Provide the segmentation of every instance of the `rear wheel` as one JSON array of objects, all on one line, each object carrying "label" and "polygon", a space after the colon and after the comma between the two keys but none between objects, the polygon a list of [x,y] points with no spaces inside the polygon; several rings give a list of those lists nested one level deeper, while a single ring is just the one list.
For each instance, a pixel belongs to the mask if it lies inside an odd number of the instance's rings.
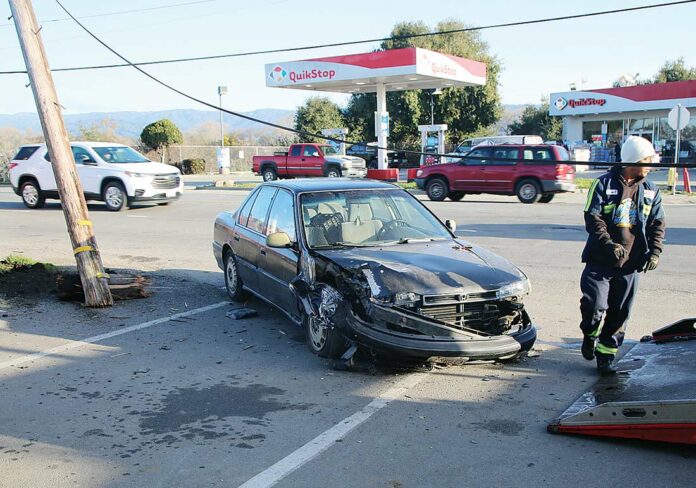
[{"label": "rear wheel", "polygon": [[262,174],[263,181],[273,181],[277,179],[278,177],[276,172],[272,167],[268,167],[263,169]]},{"label": "rear wheel", "polygon": [[542,195],[539,201],[541,203],[548,203],[552,201],[555,196],[555,194],[551,193]]},{"label": "rear wheel", "polygon": [[243,287],[243,283],[239,275],[237,265],[234,255],[231,251],[225,252],[224,261],[225,283],[228,296],[234,301],[239,302],[243,301],[247,298],[247,294]]},{"label": "rear wheel", "polygon": [[332,328],[321,324],[319,320],[304,313],[302,319],[306,337],[306,341],[309,348],[313,353],[321,357],[331,359],[338,359],[345,351],[347,346],[347,342],[344,336],[336,328]]},{"label": "rear wheel", "polygon": [[430,200],[435,201],[441,201],[445,199],[448,195],[448,185],[443,179],[439,178],[435,178],[427,182],[426,191],[428,196]]},{"label": "rear wheel", "polygon": [[337,178],[341,177],[341,173],[340,169],[333,167],[332,167],[327,170],[326,175],[329,178]]},{"label": "rear wheel", "polygon": [[541,192],[541,188],[538,182],[532,179],[524,179],[517,184],[516,190],[516,194],[518,198],[522,203],[527,204],[532,204],[538,202],[540,199],[542,194]]},{"label": "rear wheel", "polygon": [[127,207],[127,195],[125,189],[120,182],[111,181],[105,186],[103,194],[103,199],[108,210],[116,212],[121,210]]},{"label": "rear wheel", "polygon": [[454,191],[449,193],[448,198],[453,201],[460,201],[465,195],[465,193],[460,191]]},{"label": "rear wheel", "polygon": [[25,205],[27,208],[34,209],[42,208],[45,202],[45,198],[43,195],[37,182],[33,180],[27,180],[20,187],[20,194]]}]

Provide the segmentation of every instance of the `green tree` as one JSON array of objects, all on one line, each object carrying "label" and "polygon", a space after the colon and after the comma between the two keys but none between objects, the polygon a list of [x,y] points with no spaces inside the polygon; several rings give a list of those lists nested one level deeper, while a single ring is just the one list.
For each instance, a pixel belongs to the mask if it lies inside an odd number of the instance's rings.
[{"label": "green tree", "polygon": [[161,119],[146,126],[143,130],[140,137],[143,144],[153,150],[161,153],[161,160],[164,161],[164,156],[167,149],[170,145],[183,143],[183,136],[180,130],[173,122],[168,119]]},{"label": "green tree", "polygon": [[[322,129],[340,128],[344,126],[343,118],[339,106],[326,97],[311,97],[301,106],[297,110],[294,121],[294,125],[295,129],[320,134]],[[299,135],[300,142],[323,142],[324,140],[316,137]]]},{"label": "green tree", "polygon": [[696,80],[696,67],[687,67],[684,58],[682,56],[676,60],[667,60],[658,71],[652,81],[654,83],[660,83],[692,80]]},{"label": "green tree", "polygon": [[510,124],[508,128],[511,134],[516,135],[539,135],[545,140],[558,140],[562,139],[562,118],[549,115],[549,102],[543,99],[540,105],[527,105],[524,109],[518,120]]},{"label": "green tree", "polygon": [[[398,37],[406,35],[423,34],[433,31],[441,32],[466,28],[465,24],[456,20],[445,20],[437,24],[433,29],[421,21],[397,23],[390,33],[391,39],[383,42],[378,50],[395,49],[409,47],[419,47],[476,60],[487,63],[487,81],[483,87],[445,88],[442,94],[433,98],[435,123],[444,123],[448,125],[448,138],[456,141],[482,132],[498,120],[501,113],[500,97],[498,91],[498,77],[502,67],[500,61],[489,53],[488,45],[481,38],[479,32],[462,32],[433,36],[403,39]],[[387,107],[391,121],[390,132],[391,146],[416,148],[419,140],[417,125],[430,123],[430,93],[425,90],[409,90],[387,93]],[[374,140],[374,114],[376,103],[375,94],[353,94],[343,112],[352,139]]]}]

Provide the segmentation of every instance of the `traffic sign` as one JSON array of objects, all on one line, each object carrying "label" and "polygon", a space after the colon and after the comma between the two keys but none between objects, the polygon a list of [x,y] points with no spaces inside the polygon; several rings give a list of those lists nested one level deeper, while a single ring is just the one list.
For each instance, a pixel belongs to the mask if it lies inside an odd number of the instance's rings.
[{"label": "traffic sign", "polygon": [[677,105],[669,112],[668,117],[668,122],[671,128],[677,131],[684,129],[689,122],[690,118],[690,114],[688,110],[684,107],[680,105]]}]

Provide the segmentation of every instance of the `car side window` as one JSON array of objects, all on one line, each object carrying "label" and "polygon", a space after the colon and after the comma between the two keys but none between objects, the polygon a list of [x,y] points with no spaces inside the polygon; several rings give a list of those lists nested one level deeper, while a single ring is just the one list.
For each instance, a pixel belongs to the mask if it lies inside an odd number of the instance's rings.
[{"label": "car side window", "polygon": [[257,197],[251,209],[246,227],[259,233],[263,234],[265,230],[268,211],[273,199],[273,197],[277,189],[271,186],[266,186],[261,188]]},{"label": "car side window", "polygon": [[549,161],[553,160],[549,149],[545,148],[528,148],[523,151],[523,159],[527,161]]},{"label": "car side window", "polygon": [[518,155],[518,148],[507,148],[501,147],[493,149],[493,157],[494,161],[490,164],[501,165],[513,165],[517,159]]},{"label": "car side window", "polygon": [[285,232],[290,238],[291,242],[296,242],[296,233],[294,207],[294,202],[291,192],[280,189],[275,198],[269,215],[266,236],[276,232]]},{"label": "car side window", "polygon": [[314,146],[309,145],[305,145],[304,148],[303,156],[308,157],[319,157],[319,153],[316,147]]},{"label": "car side window", "polygon": [[300,156],[302,150],[302,146],[296,145],[298,146],[293,146],[291,150],[291,156],[296,157]]},{"label": "car side window", "polygon": [[483,164],[484,161],[492,158],[492,148],[479,148],[473,150],[465,156],[468,164]]},{"label": "car side window", "polygon": [[77,146],[71,146],[72,153],[76,164],[80,165],[86,160],[93,160],[92,156],[84,148]]},{"label": "car side window", "polygon": [[247,226],[249,214],[252,206],[255,200],[258,195],[258,191],[256,191],[251,194],[242,207],[238,212],[237,220],[238,224],[246,227]]}]

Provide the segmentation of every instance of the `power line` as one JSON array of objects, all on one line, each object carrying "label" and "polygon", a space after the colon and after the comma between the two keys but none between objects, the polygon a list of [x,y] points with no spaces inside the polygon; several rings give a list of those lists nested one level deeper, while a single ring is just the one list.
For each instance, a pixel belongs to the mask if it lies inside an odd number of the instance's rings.
[{"label": "power line", "polygon": [[[343,46],[417,38],[494,29],[569,20],[615,14],[694,3],[696,0],[683,0],[677,1],[618,9],[593,12],[563,16],[481,26],[463,28],[444,31],[367,39],[288,48],[284,48],[215,55],[148,61],[129,64],[110,64],[61,68],[53,69],[52,72],[57,72],[117,68],[132,66],[143,66],[218,59],[241,57],[266,54],[273,54]],[[25,74],[25,70],[15,70],[11,71],[0,71],[0,75],[19,74]]]},{"label": "power line", "polygon": [[[78,18],[83,19],[102,17],[134,13],[159,10],[199,4],[216,2],[220,0],[198,0],[194,1],[185,2],[174,4],[170,4],[152,7],[126,10],[87,15],[78,17]],[[60,22],[62,21],[73,20],[69,17],[64,17],[60,18],[39,20],[39,24]],[[0,27],[13,26],[12,22],[11,23],[0,24]]]},{"label": "power line", "polygon": [[[91,37],[124,62],[155,82],[160,85],[188,99],[215,110],[219,110],[230,115],[261,124],[297,134],[329,141],[351,145],[358,144],[358,142],[341,139],[322,135],[299,129],[292,128],[225,109],[188,94],[172,86],[152,75],[130,61],[103,41],[86,27],[65,8],[59,0],[55,0],[58,4],[74,22],[86,32]],[[438,157],[449,157],[445,154],[435,154],[418,151],[384,147],[380,146],[371,146],[377,149],[400,152],[409,154],[428,155]],[[676,165],[648,163],[650,164],[630,163],[623,163],[623,165],[631,165],[657,167],[677,167]],[[678,167],[696,167],[696,164],[680,164]],[[540,163],[543,164],[557,164],[556,162]]]}]

